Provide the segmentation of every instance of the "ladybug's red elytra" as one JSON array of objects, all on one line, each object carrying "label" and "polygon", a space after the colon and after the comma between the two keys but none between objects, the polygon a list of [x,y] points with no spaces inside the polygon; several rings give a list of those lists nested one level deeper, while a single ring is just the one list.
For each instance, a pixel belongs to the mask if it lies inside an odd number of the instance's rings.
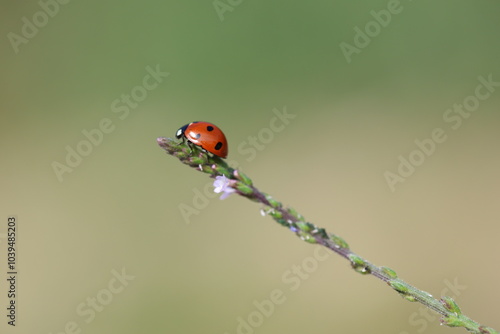
[{"label": "ladybug's red elytra", "polygon": [[185,138],[190,142],[215,155],[222,158],[226,158],[228,153],[228,146],[226,138],[223,132],[214,124],[206,122],[192,122],[183,126],[177,130],[176,135],[177,139]]}]

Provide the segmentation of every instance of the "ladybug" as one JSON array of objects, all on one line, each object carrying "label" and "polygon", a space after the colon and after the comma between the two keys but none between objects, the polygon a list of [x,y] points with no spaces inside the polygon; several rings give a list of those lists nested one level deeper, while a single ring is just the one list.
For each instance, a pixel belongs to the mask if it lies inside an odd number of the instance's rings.
[{"label": "ladybug", "polygon": [[226,138],[223,132],[214,124],[206,122],[192,122],[183,126],[177,130],[176,135],[177,139],[185,138],[190,142],[215,155],[222,158],[226,158],[228,153],[228,146]]}]

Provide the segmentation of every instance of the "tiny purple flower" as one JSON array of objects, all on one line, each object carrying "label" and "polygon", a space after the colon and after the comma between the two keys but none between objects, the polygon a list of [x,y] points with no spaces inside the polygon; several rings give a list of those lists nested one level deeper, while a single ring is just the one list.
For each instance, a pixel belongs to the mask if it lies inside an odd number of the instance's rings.
[{"label": "tiny purple flower", "polygon": [[223,175],[221,176],[216,176],[216,178],[213,184],[214,188],[215,187],[214,191],[215,193],[219,193],[223,192],[220,198],[222,200],[226,198],[235,191],[234,189],[229,186],[230,183],[228,178]]}]

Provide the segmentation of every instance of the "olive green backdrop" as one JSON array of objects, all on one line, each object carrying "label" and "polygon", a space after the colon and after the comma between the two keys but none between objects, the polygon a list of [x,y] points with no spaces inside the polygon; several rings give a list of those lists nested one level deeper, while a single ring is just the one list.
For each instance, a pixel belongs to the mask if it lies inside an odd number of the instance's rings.
[{"label": "olive green backdrop", "polygon": [[211,121],[224,130],[229,142],[229,159],[252,177],[257,187],[295,208],[314,223],[345,238],[353,250],[377,264],[389,266],[409,282],[437,296],[443,291],[456,299],[466,314],[499,330],[500,271],[498,267],[500,202],[499,108],[500,104],[500,5],[495,1],[308,1],[111,1],[2,1],[0,86],[1,130],[0,219],[1,277],[5,277],[6,226],[9,215],[18,216],[18,274],[17,327],[6,325],[7,289],[2,278],[0,333],[357,333],[464,333],[463,329],[442,328],[436,316],[414,303],[408,303],[375,278],[355,274],[346,261],[303,242],[259,212],[261,206],[234,195],[223,201],[213,195],[209,179],[166,155],[154,141],[159,136],[173,136],[179,127],[194,120]]}]

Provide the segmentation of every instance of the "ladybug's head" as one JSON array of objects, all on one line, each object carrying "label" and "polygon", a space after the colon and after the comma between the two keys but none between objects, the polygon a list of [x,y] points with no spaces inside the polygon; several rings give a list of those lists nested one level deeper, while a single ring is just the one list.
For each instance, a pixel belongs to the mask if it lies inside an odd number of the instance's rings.
[{"label": "ladybug's head", "polygon": [[187,124],[183,126],[177,130],[176,134],[176,138],[179,139],[184,136],[184,133],[187,128],[190,125],[188,124]]}]

